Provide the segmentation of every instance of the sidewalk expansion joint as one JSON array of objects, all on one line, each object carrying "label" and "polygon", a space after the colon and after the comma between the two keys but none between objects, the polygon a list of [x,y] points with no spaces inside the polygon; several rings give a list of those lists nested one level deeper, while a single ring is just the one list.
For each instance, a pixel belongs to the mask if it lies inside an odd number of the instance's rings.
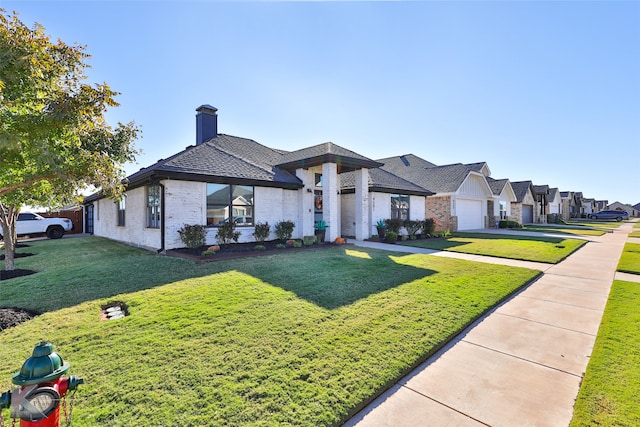
[{"label": "sidewalk expansion joint", "polygon": [[579,305],[566,303],[553,300],[535,297],[522,295],[517,295],[520,297],[535,300],[547,302],[551,303],[570,307],[574,307],[603,313],[604,309],[597,309],[583,306]]},{"label": "sidewalk expansion joint", "polygon": [[582,378],[582,376],[571,372],[541,363],[509,353],[485,346],[472,342],[466,340],[462,340],[463,342],[500,354],[529,363],[552,370],[558,372],[570,375],[578,378]]},{"label": "sidewalk expansion joint", "polygon": [[434,402],[464,416],[481,424],[488,427],[492,426],[474,417],[455,408],[429,396],[419,391],[405,385],[401,386],[413,392]]},{"label": "sidewalk expansion joint", "polygon": [[536,320],[520,316],[516,316],[511,314],[501,313],[495,313],[497,314],[514,318],[534,323],[566,331],[578,333],[589,336],[593,337],[597,336],[594,334],[582,331],[564,327]]}]

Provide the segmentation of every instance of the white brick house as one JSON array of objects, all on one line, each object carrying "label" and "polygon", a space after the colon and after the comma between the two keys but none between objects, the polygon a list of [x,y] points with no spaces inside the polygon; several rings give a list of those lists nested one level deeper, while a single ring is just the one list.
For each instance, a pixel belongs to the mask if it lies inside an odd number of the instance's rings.
[{"label": "white brick house", "polygon": [[196,110],[196,145],[158,162],[128,177],[126,196],[119,203],[103,197],[99,192],[84,199],[87,213],[87,229],[94,234],[137,246],[159,251],[183,247],[178,231],[186,224],[199,224],[208,226],[207,244],[214,244],[218,226],[227,221],[235,221],[241,234],[240,242],[253,241],[254,224],[268,222],[272,227],[271,239],[276,239],[272,228],[278,221],[289,220],[295,222],[294,239],[313,234],[317,220],[324,220],[329,226],[326,237],[329,242],[342,235],[363,239],[375,234],[375,221],[396,216],[421,220],[425,218],[425,198],[433,192],[379,168],[382,164],[332,143],[326,143],[292,152],[286,152],[264,146],[252,140],[218,133],[216,108],[204,104]]}]

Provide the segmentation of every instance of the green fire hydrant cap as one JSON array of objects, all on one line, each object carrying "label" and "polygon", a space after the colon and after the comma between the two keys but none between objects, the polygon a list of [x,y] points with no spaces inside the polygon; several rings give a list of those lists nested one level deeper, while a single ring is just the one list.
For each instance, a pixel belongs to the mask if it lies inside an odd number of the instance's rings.
[{"label": "green fire hydrant cap", "polygon": [[69,363],[64,363],[62,357],[53,351],[53,344],[43,341],[34,347],[32,356],[25,361],[20,371],[13,376],[12,381],[15,384],[21,386],[41,383],[56,380],[68,371],[70,367]]}]

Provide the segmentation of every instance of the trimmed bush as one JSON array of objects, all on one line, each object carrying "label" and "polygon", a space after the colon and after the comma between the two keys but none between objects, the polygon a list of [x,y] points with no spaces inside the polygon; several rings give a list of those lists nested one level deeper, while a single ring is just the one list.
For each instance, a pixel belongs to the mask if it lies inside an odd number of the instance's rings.
[{"label": "trimmed bush", "polygon": [[411,239],[415,239],[418,232],[422,228],[423,222],[421,221],[405,220],[404,222],[404,226]]},{"label": "trimmed bush", "polygon": [[256,223],[255,225],[255,229],[253,235],[255,238],[257,242],[263,242],[269,237],[270,231],[270,226],[268,222],[264,222],[266,223]]},{"label": "trimmed bush", "polygon": [[436,225],[436,220],[432,218],[427,218],[429,219],[425,219],[422,223],[422,231],[423,235],[433,236],[435,231]]},{"label": "trimmed bush", "polygon": [[281,221],[275,224],[275,231],[276,235],[279,240],[284,241],[291,239],[292,235],[295,225],[292,221]]},{"label": "trimmed bush", "polygon": [[385,242],[393,243],[397,242],[398,233],[391,231],[387,231],[385,237]]},{"label": "trimmed bush", "polygon": [[185,224],[182,228],[178,230],[179,235],[181,240],[187,248],[191,249],[195,249],[204,246],[206,242],[206,236],[207,230],[205,226],[201,225],[189,225]]},{"label": "trimmed bush", "polygon": [[501,220],[499,223],[499,228],[522,228],[522,225],[519,223],[515,221],[509,220]]},{"label": "trimmed bush", "polygon": [[392,232],[396,233],[396,237],[399,233],[400,229],[403,225],[404,221],[400,219],[386,219],[384,220],[387,232]]},{"label": "trimmed bush", "polygon": [[232,221],[228,221],[220,226],[218,229],[216,236],[217,241],[222,244],[226,244],[232,241],[237,242],[241,233],[239,231],[235,231],[236,224]]}]

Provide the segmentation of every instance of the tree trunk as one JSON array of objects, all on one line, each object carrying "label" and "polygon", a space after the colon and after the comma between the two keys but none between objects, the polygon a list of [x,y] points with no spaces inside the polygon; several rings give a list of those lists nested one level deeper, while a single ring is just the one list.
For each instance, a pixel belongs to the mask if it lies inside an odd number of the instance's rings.
[{"label": "tree trunk", "polygon": [[15,265],[14,258],[17,239],[16,222],[19,212],[19,208],[12,206],[7,207],[0,203],[0,224],[4,241],[5,265],[5,271],[11,271],[15,270]]}]

